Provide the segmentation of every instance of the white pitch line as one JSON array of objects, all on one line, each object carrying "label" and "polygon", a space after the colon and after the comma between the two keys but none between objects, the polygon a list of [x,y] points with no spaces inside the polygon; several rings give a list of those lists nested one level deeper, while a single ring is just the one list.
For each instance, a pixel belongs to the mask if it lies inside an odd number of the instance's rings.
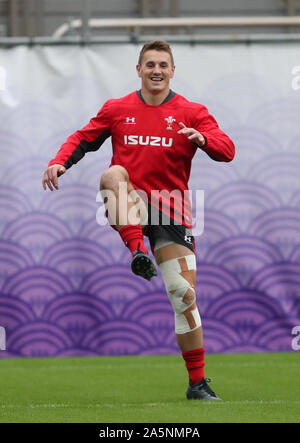
[{"label": "white pitch line", "polygon": [[[58,408],[76,408],[89,409],[93,408],[97,409],[104,408],[118,408],[122,407],[126,408],[131,407],[139,408],[150,407],[164,407],[172,405],[175,406],[177,402],[159,402],[155,403],[123,403],[113,404],[109,403],[97,404],[86,404],[88,405],[80,404],[55,403],[35,404],[22,405],[20,404],[4,404],[0,405],[0,409],[22,409],[29,408],[33,409]],[[213,405],[219,407],[231,405],[231,406],[238,405],[295,405],[300,404],[300,400],[227,400],[219,402],[194,402],[193,404]],[[182,406],[182,401],[180,401],[180,406]],[[190,405],[190,403],[185,403]]]},{"label": "white pitch line", "polygon": [[[92,369],[99,370],[104,370],[119,369],[120,365],[122,365],[122,361],[115,364],[117,365],[108,364],[104,365],[99,362],[99,365],[95,364],[96,365],[76,366],[66,366],[52,365],[40,367],[15,367],[13,368],[9,366],[5,367],[6,365],[0,366],[0,371],[10,370],[19,371],[30,370],[28,371],[37,370],[41,371],[56,370],[63,370],[67,371],[71,370],[73,371],[78,369],[79,371]],[[213,368],[223,367],[221,368],[234,368],[253,367],[257,368],[272,367],[274,366],[274,361],[266,362],[240,362],[232,363],[224,361],[224,362],[215,363],[212,361],[210,362],[208,357],[208,364]],[[172,367],[184,367],[183,362],[179,361],[177,362],[159,364],[132,364],[128,365],[124,364],[123,367],[125,369],[134,369],[155,368],[159,369],[162,368],[166,368],[170,369],[170,363]],[[298,362],[276,362],[276,366],[279,370],[282,367],[300,367],[300,358]]]},{"label": "white pitch line", "polygon": [[[11,370],[17,371],[30,370],[30,371],[43,370],[47,371],[50,370],[71,370],[73,371],[77,369],[81,371],[84,370],[94,369],[98,371],[98,370],[117,369],[119,370],[119,366],[123,364],[119,362],[118,364],[114,365],[103,365],[99,364],[99,366],[95,365],[96,366],[57,366],[37,367],[31,368],[33,367],[15,367],[13,368],[4,366],[0,367],[0,371]],[[142,368],[140,369],[149,368],[166,368],[170,369],[170,364],[154,364],[148,363],[150,364],[140,364],[124,365],[123,368],[126,369],[137,369]],[[184,367],[184,362],[172,363],[172,367],[177,366]]]}]

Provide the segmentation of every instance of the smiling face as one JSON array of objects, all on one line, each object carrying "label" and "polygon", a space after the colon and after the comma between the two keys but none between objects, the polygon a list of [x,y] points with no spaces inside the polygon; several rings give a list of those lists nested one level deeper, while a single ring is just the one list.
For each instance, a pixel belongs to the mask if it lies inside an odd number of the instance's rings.
[{"label": "smiling face", "polygon": [[170,80],[174,75],[175,66],[172,64],[171,57],[169,53],[164,51],[149,50],[144,53],[141,62],[137,65],[137,69],[138,75],[142,81],[142,90],[146,91],[151,94],[161,94],[165,93],[168,94],[169,90],[169,86]]}]

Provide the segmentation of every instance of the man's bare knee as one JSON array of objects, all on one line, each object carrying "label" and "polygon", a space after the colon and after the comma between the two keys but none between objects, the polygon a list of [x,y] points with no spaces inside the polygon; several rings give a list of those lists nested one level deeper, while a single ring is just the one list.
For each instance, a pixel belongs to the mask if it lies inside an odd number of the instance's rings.
[{"label": "man's bare knee", "polygon": [[129,176],[127,170],[123,167],[119,165],[114,165],[109,168],[102,173],[100,181],[100,190],[108,188],[110,189],[114,187],[119,183],[123,181],[124,182],[129,182]]}]

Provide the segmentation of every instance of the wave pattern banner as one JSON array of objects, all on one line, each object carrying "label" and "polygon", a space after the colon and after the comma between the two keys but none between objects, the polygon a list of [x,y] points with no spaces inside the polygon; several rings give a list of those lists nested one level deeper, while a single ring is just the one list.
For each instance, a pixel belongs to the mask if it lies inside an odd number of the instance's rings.
[{"label": "wave pattern banner", "polygon": [[[115,231],[97,223],[96,215],[102,205],[97,200],[100,174],[109,164],[112,149],[108,139],[99,151],[88,155],[61,178],[59,191],[45,192],[41,185],[43,171],[67,136],[87,123],[107,99],[122,96],[140,87],[135,71],[138,48],[134,45],[104,45],[97,47],[21,47],[0,51],[1,73],[5,72],[5,84],[0,93],[0,209],[0,324],[6,330],[6,351],[0,351],[0,357],[170,354],[178,352],[174,331],[173,312],[165,292],[161,275],[149,283],[130,273],[130,255]],[[191,190],[203,189],[205,194],[204,233],[196,238],[197,258],[197,296],[204,327],[205,346],[208,352],[228,353],[241,352],[291,351],[292,329],[300,323],[300,165],[299,140],[300,90],[292,88],[292,71],[299,53],[299,45],[239,45],[235,46],[173,45],[177,72],[171,88],[191,100],[205,104],[236,144],[236,158],[229,164],[214,162],[200,150],[195,156],[190,182]]]}]

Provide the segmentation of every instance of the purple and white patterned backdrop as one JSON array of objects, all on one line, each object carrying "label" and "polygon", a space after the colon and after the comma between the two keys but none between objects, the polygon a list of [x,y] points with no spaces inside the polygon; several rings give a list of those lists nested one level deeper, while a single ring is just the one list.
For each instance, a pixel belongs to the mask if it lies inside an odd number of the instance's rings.
[{"label": "purple and white patterned backdrop", "polygon": [[[111,45],[90,48],[74,47],[21,47],[0,51],[0,65],[5,76],[0,93],[0,284],[0,325],[6,329],[6,351],[0,351],[0,357],[151,354],[178,353],[173,324],[173,314],[160,276],[148,283],[130,273],[130,254],[111,227],[97,225],[95,216],[100,204],[96,200],[101,172],[108,166],[111,154],[110,142],[106,141],[100,150],[88,155],[61,178],[59,191],[45,192],[41,185],[42,174],[48,162],[68,135],[85,124],[108,98],[121,96],[140,87],[134,69],[139,48],[133,45],[123,46]],[[205,104],[236,143],[236,159],[230,164],[215,163],[201,151],[195,156],[190,183],[191,189],[205,189],[205,227],[203,236],[196,238],[198,271],[197,295],[204,326],[205,346],[208,352],[251,352],[291,350],[292,328],[300,323],[300,91],[292,87],[292,67],[300,64],[299,45],[200,46],[174,45],[177,74],[171,87],[191,100]]]}]

